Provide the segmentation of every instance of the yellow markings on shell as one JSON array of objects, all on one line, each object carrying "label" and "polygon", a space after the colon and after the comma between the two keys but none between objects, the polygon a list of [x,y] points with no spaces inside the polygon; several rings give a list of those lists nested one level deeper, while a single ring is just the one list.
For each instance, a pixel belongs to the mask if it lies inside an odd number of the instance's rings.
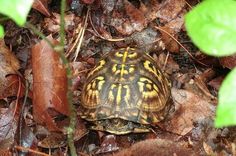
[{"label": "yellow markings on shell", "polygon": [[115,73],[116,73],[117,69],[117,64],[114,64],[112,67],[112,72]]},{"label": "yellow markings on shell", "polygon": [[92,84],[92,88],[95,89],[96,89],[96,85],[97,85],[96,81],[93,81]]},{"label": "yellow markings on shell", "polygon": [[97,77],[88,84],[86,88],[87,92],[86,98],[88,102],[89,100],[90,102],[93,101],[93,103],[90,103],[90,105],[95,106],[99,103],[99,90],[100,92],[105,82],[104,78],[105,79],[103,76],[99,76]]},{"label": "yellow markings on shell", "polygon": [[[159,92],[158,88],[150,79],[143,77],[141,77],[138,82],[139,90],[141,92],[144,99],[153,98],[158,96],[158,92]],[[144,91],[144,88],[146,88],[150,91]],[[145,83],[146,82],[148,83]]]},{"label": "yellow markings on shell", "polygon": [[126,93],[124,97],[124,100],[128,108],[131,108],[131,104],[129,102],[131,96],[130,89],[128,85],[124,85],[123,88],[126,89]]},{"label": "yellow markings on shell", "polygon": [[128,47],[127,49],[124,53],[122,60],[122,63],[123,65],[126,61],[128,53]]},{"label": "yellow markings on shell", "polygon": [[130,65],[130,68],[128,69],[129,71],[129,73],[133,73],[135,70],[134,65]]},{"label": "yellow markings on shell", "polygon": [[[143,109],[148,111],[149,110],[158,110],[162,109],[165,104],[162,100],[163,99],[159,94],[159,90],[156,84],[155,84],[149,79],[144,77],[140,77],[138,82],[139,90],[142,94],[142,98],[140,99],[143,99],[142,102],[140,100],[139,105],[140,103]],[[151,100],[152,100],[153,98],[153,101],[148,101]]]},{"label": "yellow markings on shell", "polygon": [[120,74],[120,78],[122,78],[124,77],[122,76],[127,73],[128,74],[127,70],[126,73],[125,72],[125,68],[124,70],[125,66],[125,63],[127,58],[128,52],[127,50],[130,48],[127,48],[123,55],[122,61]]},{"label": "yellow markings on shell", "polygon": [[155,68],[154,66],[152,67],[148,66],[152,63],[150,61],[146,60],[144,63],[144,68],[148,70],[150,72],[154,74],[161,83],[162,79],[160,71]]},{"label": "yellow markings on shell", "polygon": [[104,78],[105,79],[103,76],[100,76],[95,79],[99,80],[98,83],[98,88],[97,86],[98,90],[99,92],[101,90],[103,85],[105,82]]},{"label": "yellow markings on shell", "polygon": [[152,85],[150,84],[146,84],[146,86],[150,91],[152,89]]},{"label": "yellow markings on shell", "polygon": [[131,59],[137,57],[137,54],[138,53],[134,52],[130,54],[129,53],[127,57]]},{"label": "yellow markings on shell", "polygon": [[139,90],[142,94],[144,90],[144,83],[142,82],[138,82]]},{"label": "yellow markings on shell", "polygon": [[100,60],[98,65],[88,74],[88,77],[92,76],[95,72],[101,70],[99,69],[103,68],[104,64],[105,66],[106,61],[104,60]]},{"label": "yellow markings on shell", "polygon": [[122,88],[122,84],[119,84],[117,91],[116,103],[118,107],[119,108],[118,104],[119,105],[120,105],[121,99]]},{"label": "yellow markings on shell", "polygon": [[115,53],[115,57],[116,56],[120,58],[124,56],[123,55],[122,53],[118,51],[118,52]]},{"label": "yellow markings on shell", "polygon": [[114,102],[114,98],[113,89],[117,86],[114,84],[113,83],[108,93],[108,98],[109,104]]},{"label": "yellow markings on shell", "polygon": [[159,91],[159,90],[157,86],[155,85],[153,85],[153,87],[158,93]]},{"label": "yellow markings on shell", "polygon": [[122,78],[124,74],[125,70],[124,71],[125,64],[121,64],[120,79],[121,78]]},{"label": "yellow markings on shell", "polygon": [[148,81],[146,82],[151,83],[153,82],[149,79],[144,77],[140,77],[140,81],[143,82]]},{"label": "yellow markings on shell", "polygon": [[86,88],[87,91],[90,90],[92,85],[90,84],[92,83],[89,83]]}]

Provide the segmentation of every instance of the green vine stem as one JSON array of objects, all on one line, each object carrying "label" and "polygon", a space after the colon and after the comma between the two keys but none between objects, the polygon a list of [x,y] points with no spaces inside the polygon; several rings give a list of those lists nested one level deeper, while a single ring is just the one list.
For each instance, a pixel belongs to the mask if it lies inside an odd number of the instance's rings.
[{"label": "green vine stem", "polygon": [[69,126],[67,129],[68,144],[70,149],[70,152],[71,156],[76,156],[76,149],[74,144],[74,140],[73,138],[76,125],[76,111],[72,102],[72,95],[73,97],[72,90],[72,72],[69,65],[69,62],[66,57],[64,53],[65,39],[65,30],[64,32],[65,26],[65,19],[64,21],[65,13],[66,2],[65,0],[61,0],[61,4],[60,27],[60,45],[55,46],[46,38],[44,34],[39,31],[35,26],[27,22],[25,26],[29,28],[36,34],[48,43],[59,55],[61,59],[66,70],[67,78],[67,87],[68,85],[67,92],[67,99],[69,106],[69,115],[70,121]]},{"label": "green vine stem", "polygon": [[61,4],[60,27],[60,44],[61,48],[58,49],[58,52],[61,58],[66,70],[67,76],[67,83],[68,87],[67,94],[67,98],[69,106],[70,116],[69,114],[70,119],[70,123],[68,128],[67,129],[68,144],[70,149],[70,152],[72,156],[76,156],[76,149],[75,147],[73,138],[76,124],[76,112],[74,106],[72,102],[72,72],[70,68],[69,63],[64,53],[64,49],[65,41],[64,43],[65,37],[65,18],[65,14],[66,0],[61,0]]}]

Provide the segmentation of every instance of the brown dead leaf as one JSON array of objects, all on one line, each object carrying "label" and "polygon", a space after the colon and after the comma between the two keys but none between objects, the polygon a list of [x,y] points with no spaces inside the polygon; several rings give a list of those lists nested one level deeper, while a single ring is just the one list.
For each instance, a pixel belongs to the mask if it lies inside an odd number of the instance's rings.
[{"label": "brown dead leaf", "polygon": [[114,135],[106,135],[104,138],[100,148],[96,151],[96,154],[100,154],[109,153],[119,150],[119,148],[116,141],[116,136]]},{"label": "brown dead leaf", "polygon": [[224,78],[224,76],[218,76],[220,77],[216,77],[215,79],[212,79],[209,83],[208,81],[208,85],[212,87],[218,91],[220,87],[222,82],[223,82]]},{"label": "brown dead leaf", "polygon": [[180,1],[172,0],[165,0],[167,1],[162,1],[160,8],[157,13],[157,17],[161,19],[163,23],[167,23],[171,21],[172,20],[177,17],[182,10],[186,4],[185,0],[178,0]]},{"label": "brown dead leaf", "polygon": [[52,132],[52,133],[47,136],[47,137],[42,140],[38,142],[38,146],[44,148],[60,148],[64,146],[65,146],[66,142],[66,136],[64,134],[60,133]]},{"label": "brown dead leaf", "polygon": [[16,74],[16,72],[20,67],[19,62],[17,58],[15,56],[9,49],[6,45],[5,46],[4,40],[1,39],[0,42],[0,63],[1,63],[0,67],[0,71],[1,77],[4,77],[9,74]]},{"label": "brown dead leaf", "polygon": [[212,78],[216,76],[216,72],[211,68],[207,68],[209,69],[203,70],[205,71],[198,76],[195,77],[199,77],[197,78],[202,79],[200,80],[204,82],[205,83],[206,83],[211,80],[212,80]]},{"label": "brown dead leaf", "polygon": [[[179,66],[171,56],[168,57],[165,53],[161,53],[158,57],[158,58],[157,62],[160,67],[164,70],[165,70],[165,73],[171,74],[179,70],[180,68]],[[167,62],[166,60],[167,58]]]},{"label": "brown dead leaf", "polygon": [[191,131],[194,127],[193,123],[194,123],[205,118],[213,118],[215,110],[215,106],[209,103],[197,95],[196,95],[191,92],[186,90],[172,88],[172,97],[175,104],[175,111],[171,119],[168,123],[163,123],[165,124],[165,128],[169,131],[180,135],[184,135]]},{"label": "brown dead leaf", "polygon": [[18,116],[14,114],[15,108],[15,102],[12,102],[9,108],[1,108],[0,111],[0,149],[6,149],[11,147],[14,142],[14,135],[16,131],[17,127],[17,124]]},{"label": "brown dead leaf", "polygon": [[[178,43],[169,36],[169,35],[162,31],[160,31],[161,33],[162,39],[165,45],[165,47],[169,52],[178,53],[179,53],[180,47]],[[161,27],[161,29],[165,30],[167,32],[171,35],[176,39],[178,40],[178,35],[177,37],[176,32],[173,31],[175,30],[168,28],[170,27],[163,26],[165,27]]]},{"label": "brown dead leaf", "polygon": [[[21,76],[15,75],[11,75],[7,76],[4,80],[5,81],[0,81],[0,99],[1,99],[12,96],[17,96],[22,97],[24,95],[25,89],[24,85],[20,77]],[[31,96],[31,91],[29,94],[30,98]]]},{"label": "brown dead leaf", "polygon": [[234,69],[232,68],[236,67],[236,54],[234,55],[225,57],[219,58],[220,64],[224,67],[231,69]]},{"label": "brown dead leaf", "polygon": [[169,140],[161,139],[147,139],[149,140],[142,141],[131,146],[131,148],[126,149],[116,154],[113,154],[113,156],[174,156],[172,155],[179,156],[183,156],[187,155],[190,156],[194,156],[196,155],[192,150],[185,147],[179,142],[174,142]]},{"label": "brown dead leaf", "polygon": [[32,6],[32,8],[36,9],[37,10],[44,15],[48,17],[52,16],[51,15],[51,14],[48,9],[48,1],[50,0],[34,0],[34,2]]},{"label": "brown dead leaf", "polygon": [[[50,32],[55,33],[59,32],[60,28],[60,14],[55,13],[51,13],[53,14],[53,17],[49,18],[45,18],[44,21],[44,27],[46,27],[46,29]],[[74,27],[75,25],[75,21],[74,23],[75,17],[75,15],[73,14],[67,14],[69,15],[65,15],[65,30],[67,30],[67,32],[70,27]]]},{"label": "brown dead leaf", "polygon": [[[67,92],[67,81],[66,72],[61,62],[58,54],[50,47],[46,41],[42,40],[42,41],[32,47],[32,59],[33,81],[33,112],[34,118],[38,123],[45,124],[51,130],[59,130],[53,120],[51,115],[48,112],[54,110],[65,115],[68,115],[68,106],[66,94]],[[54,40],[51,35],[47,37],[54,45],[58,44],[58,41]]]},{"label": "brown dead leaf", "polygon": [[215,153],[214,153],[212,148],[211,147],[211,146],[204,142],[203,143],[203,147],[207,155],[215,155]]},{"label": "brown dead leaf", "polygon": [[128,39],[127,37],[127,42],[129,38],[131,41],[129,42],[134,42],[137,47],[141,48],[145,51],[157,51],[155,50],[159,48],[159,47],[156,42],[160,37],[159,33],[154,29],[153,28],[149,28],[142,30],[143,31],[133,33]]},{"label": "brown dead leaf", "polygon": [[123,7],[123,9],[120,9],[120,6],[116,8],[117,9],[113,11],[111,22],[110,24],[122,34],[124,35],[128,35],[131,34],[136,31],[140,31],[147,26],[147,22],[143,13],[134,6],[127,0],[125,0],[123,4],[121,3]]},{"label": "brown dead leaf", "polygon": [[198,51],[194,54],[195,58],[196,59],[209,67],[220,67],[219,59],[215,57],[209,56],[204,54],[200,51]]},{"label": "brown dead leaf", "polygon": [[[31,128],[26,124],[24,115],[20,115],[20,118],[23,118],[21,119],[19,119],[17,130],[15,135],[15,139],[19,146],[26,148],[35,149],[36,149],[36,145],[37,139]],[[19,155],[25,155],[23,154],[29,153],[24,151],[19,151]],[[25,114],[25,113],[26,112],[22,113]]]},{"label": "brown dead leaf", "polygon": [[145,15],[147,21],[151,22],[152,21],[157,18],[157,12],[160,8],[161,5],[160,4],[157,0],[148,0],[150,1],[146,1],[140,2],[140,6],[139,10]]},{"label": "brown dead leaf", "polygon": [[17,71],[20,67],[18,59],[13,54],[6,46],[3,40],[0,40],[0,99],[5,98],[11,96],[15,96],[17,93],[19,86],[19,79],[17,75]]}]

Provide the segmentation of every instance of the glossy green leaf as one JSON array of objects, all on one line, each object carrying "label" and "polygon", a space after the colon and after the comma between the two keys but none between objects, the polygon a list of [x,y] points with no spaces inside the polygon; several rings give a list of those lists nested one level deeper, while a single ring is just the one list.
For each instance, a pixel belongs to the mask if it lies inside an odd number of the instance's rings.
[{"label": "glossy green leaf", "polygon": [[33,0],[0,0],[0,13],[5,15],[9,17],[16,22],[19,26],[23,26],[26,21],[27,16],[30,10],[33,3]]},{"label": "glossy green leaf", "polygon": [[201,50],[207,54],[215,56],[225,56],[230,55],[236,52],[236,1],[232,0],[205,0],[195,7],[190,12],[186,14],[185,19],[185,23],[186,29],[194,44],[196,44]]},{"label": "glossy green leaf", "polygon": [[236,68],[234,68],[227,76],[223,82],[219,91],[219,101],[217,110],[216,115],[215,126],[218,127],[234,125],[236,125]]},{"label": "glossy green leaf", "polygon": [[0,38],[3,38],[4,36],[4,30],[2,25],[0,25]]}]

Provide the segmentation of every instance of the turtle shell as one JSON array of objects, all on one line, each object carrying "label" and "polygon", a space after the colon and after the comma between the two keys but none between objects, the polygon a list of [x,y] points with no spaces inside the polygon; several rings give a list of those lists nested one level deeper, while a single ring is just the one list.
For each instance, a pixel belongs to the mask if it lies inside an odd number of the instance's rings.
[{"label": "turtle shell", "polygon": [[138,49],[127,47],[129,48],[124,48],[111,52],[104,56],[92,70],[88,74],[87,79],[82,91],[81,100],[80,116],[84,119],[93,123],[94,124],[93,129],[106,131],[117,134],[124,134],[132,132],[144,132],[150,124],[155,124],[163,120],[168,112],[169,108],[170,91],[171,83],[165,76],[152,58],[147,54]]}]

